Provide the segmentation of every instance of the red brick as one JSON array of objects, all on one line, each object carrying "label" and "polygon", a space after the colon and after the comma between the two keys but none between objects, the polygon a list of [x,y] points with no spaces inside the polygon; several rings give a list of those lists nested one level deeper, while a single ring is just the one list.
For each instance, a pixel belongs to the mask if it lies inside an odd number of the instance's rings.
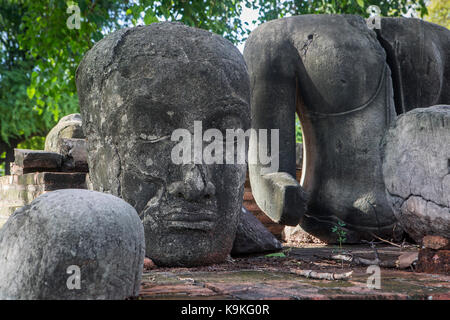
[{"label": "red brick", "polygon": [[450,274],[450,250],[442,250],[424,249],[419,250],[419,259],[417,265],[417,271],[427,273]]},{"label": "red brick", "polygon": [[425,236],[422,241],[422,245],[426,248],[437,250],[440,249],[450,249],[450,240],[446,238],[439,236]]}]

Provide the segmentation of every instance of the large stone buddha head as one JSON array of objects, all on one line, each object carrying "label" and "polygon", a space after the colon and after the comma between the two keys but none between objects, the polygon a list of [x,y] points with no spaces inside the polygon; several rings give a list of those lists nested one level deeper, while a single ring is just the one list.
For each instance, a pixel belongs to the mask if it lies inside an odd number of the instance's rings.
[{"label": "large stone buddha head", "polygon": [[[176,23],[167,22],[120,30],[101,40],[86,54],[77,71],[77,84],[84,129],[88,142],[90,176],[94,189],[119,196],[135,207],[144,223],[146,242],[146,254],[159,265],[174,266],[180,265],[187,266],[216,263],[224,260],[231,250],[240,213],[246,164],[205,163],[192,154],[191,161],[179,162],[173,159],[174,151],[181,140],[175,142],[173,132],[184,133],[184,143],[193,144],[192,152],[200,147],[194,146],[195,136],[209,129],[216,129],[226,135],[226,129],[246,129],[250,126],[249,83],[246,66],[241,54],[230,42],[215,34]],[[191,134],[193,138],[186,142],[186,136]]]}]

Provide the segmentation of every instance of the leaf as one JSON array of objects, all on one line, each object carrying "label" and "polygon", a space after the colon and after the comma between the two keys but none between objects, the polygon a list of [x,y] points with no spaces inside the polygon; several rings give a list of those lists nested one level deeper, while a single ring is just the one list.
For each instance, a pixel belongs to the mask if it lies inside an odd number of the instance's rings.
[{"label": "leaf", "polygon": [[153,14],[153,12],[149,10],[150,11],[147,11],[143,20],[146,25],[150,25],[151,24],[159,21],[157,17]]},{"label": "leaf", "polygon": [[278,252],[280,253],[274,253],[265,255],[265,257],[276,257],[283,258],[287,256],[282,252]]},{"label": "leaf", "polygon": [[358,4],[361,8],[364,8],[364,0],[356,0]]},{"label": "leaf", "polygon": [[34,87],[27,87],[26,91],[27,93],[28,98],[31,100],[33,98],[36,91]]}]

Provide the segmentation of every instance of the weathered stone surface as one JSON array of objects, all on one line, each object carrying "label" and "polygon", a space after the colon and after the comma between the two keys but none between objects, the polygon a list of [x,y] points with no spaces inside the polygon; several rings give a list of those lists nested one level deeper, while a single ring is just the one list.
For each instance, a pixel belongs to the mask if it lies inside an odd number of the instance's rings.
[{"label": "weathered stone surface", "polygon": [[[326,242],[336,242],[337,236],[330,231],[339,220],[346,222],[347,242],[357,242],[361,239],[372,239],[372,233],[385,238],[395,237],[393,230],[400,231],[385,195],[379,146],[386,130],[395,118],[391,77],[384,49],[377,40],[375,32],[368,29],[363,18],[350,15],[303,15],[271,21],[263,24],[253,31],[246,43],[244,54],[249,71],[251,85],[252,127],[256,129],[277,128],[280,136],[279,167],[274,173],[262,173],[263,164],[249,165],[249,169],[253,195],[261,209],[275,221],[294,226],[299,223],[304,230]],[[304,164],[302,180],[299,184],[295,178],[296,171],[295,132],[294,112],[299,115],[303,131]],[[257,143],[250,141],[249,158],[259,152]]]},{"label": "weathered stone surface", "polygon": [[45,151],[59,152],[58,144],[60,139],[65,138],[84,139],[85,137],[82,128],[82,120],[80,114],[70,114],[60,119],[58,123],[48,134],[45,141]]},{"label": "weathered stone surface", "polygon": [[87,160],[87,148],[85,139],[69,139],[63,138],[59,140],[57,148],[59,153],[63,156],[62,167],[62,171],[87,172],[89,171]]},{"label": "weathered stone surface", "polygon": [[447,28],[415,18],[395,18],[381,17],[381,28],[376,30],[379,40],[387,55],[387,61],[391,69],[393,82],[395,106],[398,115],[416,108],[423,108],[435,105],[450,103],[450,32]]},{"label": "weathered stone surface", "polygon": [[383,171],[387,194],[397,219],[406,232],[419,243],[425,235],[435,235],[450,238],[450,147],[450,105],[438,105],[433,107],[416,109],[400,116],[387,134],[384,142]]},{"label": "weathered stone surface", "polygon": [[178,143],[170,139],[175,129],[186,129],[192,135],[195,121],[202,121],[202,128],[216,128],[224,132],[226,128],[246,130],[249,126],[249,83],[247,71],[242,55],[230,42],[215,34],[176,23],[169,22],[119,30],[99,41],[86,55],[78,68],[76,81],[84,128],[88,141],[89,176],[95,189],[119,196],[135,207],[144,223],[146,238],[146,253],[158,266],[169,265],[201,265],[223,261],[231,251],[240,214],[245,176],[245,164],[232,165],[176,164],[171,160],[171,151]]},{"label": "weathered stone surface", "polygon": [[231,253],[233,255],[250,254],[257,253],[278,251],[282,249],[282,245],[264,226],[255,216],[244,207],[242,207],[241,218],[237,230],[236,235]]},{"label": "weathered stone surface", "polygon": [[422,240],[422,246],[426,248],[437,250],[442,249],[450,249],[450,240],[447,238],[442,237],[438,236],[425,236]]},{"label": "weathered stone surface", "polygon": [[13,174],[19,175],[28,173],[33,172],[56,171],[60,171],[62,162],[62,157],[59,153],[37,150],[14,149],[15,160],[14,161],[14,165],[11,167]]},{"label": "weathered stone surface", "polygon": [[[137,295],[139,290],[144,258],[144,233],[142,224],[135,210],[121,199],[113,196],[92,191],[71,189],[55,191],[38,197],[29,205],[23,207],[14,213],[0,231],[0,299],[122,299]],[[78,266],[80,271],[80,289],[69,289],[67,285],[75,283],[67,269],[71,266]]]}]

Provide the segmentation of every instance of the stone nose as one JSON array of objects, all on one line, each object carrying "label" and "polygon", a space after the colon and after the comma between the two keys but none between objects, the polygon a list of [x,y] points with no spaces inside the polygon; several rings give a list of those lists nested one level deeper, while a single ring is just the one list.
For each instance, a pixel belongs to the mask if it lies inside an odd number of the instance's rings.
[{"label": "stone nose", "polygon": [[201,173],[202,168],[196,165],[187,165],[182,168],[183,176],[182,174],[183,181],[178,181],[171,183],[168,187],[168,192],[172,195],[178,197],[182,197],[190,201],[203,199],[212,197],[215,193],[215,187],[213,183],[207,180],[206,175]]}]

